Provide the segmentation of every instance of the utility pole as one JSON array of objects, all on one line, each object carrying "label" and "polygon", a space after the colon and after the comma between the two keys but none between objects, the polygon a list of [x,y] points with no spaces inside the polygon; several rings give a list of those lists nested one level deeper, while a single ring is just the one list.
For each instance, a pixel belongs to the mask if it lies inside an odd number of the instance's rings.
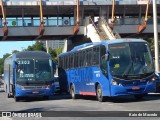
[{"label": "utility pole", "polygon": [[49,52],[48,41],[46,39],[46,48],[48,54]]},{"label": "utility pole", "polygon": [[154,30],[154,39],[155,53],[155,68],[156,72],[160,73],[158,72],[160,72],[159,69],[159,53],[158,40],[158,33],[157,20],[157,0],[153,0],[153,22],[154,26],[153,24]]}]

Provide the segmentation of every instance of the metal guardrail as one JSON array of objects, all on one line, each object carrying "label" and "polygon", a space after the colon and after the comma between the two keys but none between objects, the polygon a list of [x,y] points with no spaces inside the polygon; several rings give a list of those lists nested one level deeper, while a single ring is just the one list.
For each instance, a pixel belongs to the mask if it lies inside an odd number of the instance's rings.
[{"label": "metal guardrail", "polygon": [[[6,18],[7,22],[7,26],[12,27],[17,27],[15,26],[20,27],[35,27],[39,26],[40,20],[40,18],[30,19],[32,18],[23,18],[25,19],[19,18]],[[73,19],[44,19],[44,26],[74,26],[75,24],[75,20]],[[3,26],[3,19],[1,19],[0,22],[0,26]],[[81,23],[80,25],[82,25]]]},{"label": "metal guardrail", "polygon": [[91,23],[94,27],[99,36],[101,36],[99,29],[97,27],[91,17],[89,17],[89,19],[91,22]]},{"label": "metal guardrail", "polygon": [[104,26],[105,24],[105,29],[106,27],[107,31],[109,34],[109,36],[107,35],[108,34],[106,34],[109,39],[111,37],[108,37],[111,36],[113,37],[111,38],[116,38],[115,37],[113,33],[113,29],[112,31],[111,28],[110,28],[108,23],[107,22],[104,18],[100,18],[99,23],[101,27],[103,23]]},{"label": "metal guardrail", "polygon": [[[19,18],[15,18],[15,17],[13,18],[6,18],[7,24],[7,26],[12,27],[16,27],[14,26],[21,27],[32,27],[36,26],[35,27],[39,26],[40,20],[40,18],[32,18],[34,19],[28,18],[23,18],[25,19]],[[66,19],[57,19],[51,18],[53,19],[48,19],[44,18],[44,26],[72,26],[76,25],[75,20],[74,18]],[[115,22],[115,26],[118,25],[138,25],[142,23],[143,23],[144,19],[145,18],[143,18],[139,20],[139,18],[126,18],[124,19],[116,19]],[[149,19],[148,17],[148,21],[147,24],[153,24],[153,19],[151,16]],[[0,19],[0,26],[3,26],[3,19]],[[83,26],[83,21],[81,18],[80,22],[81,20],[80,26]],[[158,24],[160,24],[160,18],[156,18],[158,19]]]},{"label": "metal guardrail", "polygon": [[[27,5],[33,6],[37,5],[38,7],[39,3],[39,0],[4,0],[5,4],[9,6],[19,5],[18,6],[24,5],[29,6]],[[76,1],[74,0],[43,0],[44,5],[76,5]],[[80,3],[80,5],[110,5],[112,4],[112,0],[81,0]],[[146,0],[116,0],[115,4],[126,5],[126,4],[131,5],[133,5],[138,4],[136,5],[142,4],[146,4]],[[160,4],[160,0],[157,0],[157,4]]]}]

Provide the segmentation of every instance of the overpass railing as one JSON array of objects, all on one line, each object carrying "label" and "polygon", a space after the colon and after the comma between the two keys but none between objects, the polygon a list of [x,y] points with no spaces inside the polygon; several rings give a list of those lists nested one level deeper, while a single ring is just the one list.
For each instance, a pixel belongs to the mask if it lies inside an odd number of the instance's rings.
[{"label": "overpass railing", "polygon": [[[7,24],[7,26],[12,27],[32,27],[36,26],[35,27],[39,26],[40,20],[40,18],[36,17],[38,18],[23,18],[25,19],[19,18],[6,18]],[[43,25],[48,27],[51,26],[73,26],[77,23],[75,23],[75,19],[73,17],[71,18],[66,18],[68,19],[64,18],[65,19],[59,18],[60,19],[52,18],[44,18],[44,19],[45,24]],[[115,21],[115,25],[138,25],[142,23],[143,23],[144,19],[145,18],[138,19],[140,18],[116,18]],[[153,18],[151,17],[149,17],[147,25],[148,24],[153,24]],[[3,22],[3,18],[1,18],[0,21],[0,26],[4,26]],[[84,20],[79,20],[81,21],[80,26],[81,26],[85,25],[83,23],[85,22],[83,22]],[[159,25],[160,23],[160,15],[157,19],[158,23]]]},{"label": "overpass railing", "polygon": [[[29,6],[27,5],[34,6],[39,4],[39,0],[2,0],[4,1],[6,5],[11,6],[17,5],[19,6],[24,5]],[[43,4],[46,5],[76,5],[76,0],[43,0]],[[80,0],[80,5],[91,5],[95,4],[96,5],[110,5],[112,4],[112,0]],[[147,0],[116,0],[115,3],[117,4],[124,5],[128,4],[132,5],[139,4],[146,4]],[[158,5],[159,3],[160,5],[160,0],[156,0]],[[152,5],[152,2],[151,3]]]}]

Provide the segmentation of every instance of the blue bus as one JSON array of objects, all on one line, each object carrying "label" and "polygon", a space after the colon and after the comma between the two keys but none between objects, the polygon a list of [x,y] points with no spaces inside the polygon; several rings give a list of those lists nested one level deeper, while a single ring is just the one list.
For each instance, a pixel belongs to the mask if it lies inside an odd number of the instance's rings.
[{"label": "blue bus", "polygon": [[20,52],[13,54],[7,58],[5,59],[4,66],[4,87],[8,97],[14,97],[16,102],[17,101],[23,97],[31,97],[42,96],[46,99],[48,99],[48,97],[53,95],[55,87],[54,86],[54,76],[55,66],[54,61],[53,63],[52,58],[48,53],[40,51],[22,51],[24,52]]},{"label": "blue bus", "polygon": [[88,43],[78,46],[74,47],[71,51],[59,54],[58,65],[58,71],[60,83],[61,88],[68,91],[71,95],[74,100],[80,95],[89,95],[96,96],[99,102],[104,101],[106,96],[111,97],[119,96],[134,95],[136,99],[141,99],[145,95],[150,92],[155,92],[156,81],[157,77],[155,73],[154,65],[149,47],[146,41],[141,39],[118,39],[114,40],[110,40],[97,43]]}]

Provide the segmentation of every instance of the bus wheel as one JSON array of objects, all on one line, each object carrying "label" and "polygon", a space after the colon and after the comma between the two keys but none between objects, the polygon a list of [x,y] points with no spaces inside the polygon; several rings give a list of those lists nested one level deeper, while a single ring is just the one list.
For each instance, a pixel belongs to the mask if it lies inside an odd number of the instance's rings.
[{"label": "bus wheel", "polygon": [[134,95],[134,96],[136,100],[140,100],[143,99],[144,95],[142,94],[136,94],[138,95]]},{"label": "bus wheel", "polygon": [[96,91],[97,100],[100,102],[104,102],[105,100],[104,96],[102,94],[102,89],[100,85],[98,84]]},{"label": "bus wheel", "polygon": [[75,94],[75,90],[73,84],[70,89],[70,92],[72,99],[77,99],[77,95]]}]

